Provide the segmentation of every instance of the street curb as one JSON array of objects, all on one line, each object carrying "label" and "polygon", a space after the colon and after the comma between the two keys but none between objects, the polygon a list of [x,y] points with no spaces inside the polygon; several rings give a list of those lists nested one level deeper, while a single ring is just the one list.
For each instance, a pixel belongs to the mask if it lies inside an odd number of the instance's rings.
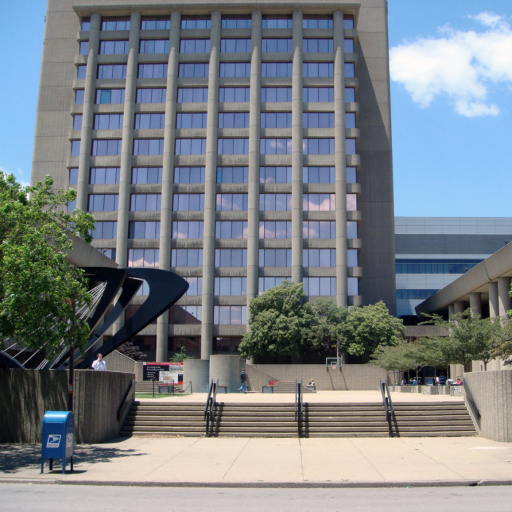
[{"label": "street curb", "polygon": [[447,481],[379,482],[261,482],[155,482],[131,481],[97,481],[54,479],[4,478],[0,478],[0,483],[54,485],[112,486],[127,487],[169,487],[173,488],[188,487],[221,488],[396,488],[439,487],[465,487],[488,486],[512,486],[512,480],[459,480]]}]

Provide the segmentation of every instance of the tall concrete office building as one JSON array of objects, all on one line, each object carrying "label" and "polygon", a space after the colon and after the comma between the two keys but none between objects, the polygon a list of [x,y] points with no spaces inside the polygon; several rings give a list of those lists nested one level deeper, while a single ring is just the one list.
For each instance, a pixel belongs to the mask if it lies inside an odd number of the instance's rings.
[{"label": "tall concrete office building", "polygon": [[[78,189],[76,207],[92,212],[98,220],[93,244],[122,266],[154,266],[175,271],[189,280],[190,289],[176,307],[142,332],[138,341],[156,360],[167,361],[168,353],[183,346],[207,359],[214,352],[234,351],[246,330],[248,300],[283,281],[303,282],[308,298],[332,297],[338,305],[362,305],[384,300],[393,314],[395,306],[392,169],[386,0],[332,0],[228,1],[90,0],[49,0],[47,16],[35,139],[32,182],[51,173],[58,187]],[[139,304],[148,292],[143,286]]]}]

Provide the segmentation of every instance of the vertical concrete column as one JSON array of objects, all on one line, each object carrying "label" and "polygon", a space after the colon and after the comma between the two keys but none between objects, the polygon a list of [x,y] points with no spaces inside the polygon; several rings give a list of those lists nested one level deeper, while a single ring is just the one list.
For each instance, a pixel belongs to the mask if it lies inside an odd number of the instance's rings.
[{"label": "vertical concrete column", "polygon": [[454,312],[455,314],[459,313],[463,313],[465,309],[464,306],[464,302],[462,301],[455,301],[454,304]]},{"label": "vertical concrete column", "polygon": [[293,11],[293,47],[292,94],[292,282],[297,283],[302,282],[303,272],[303,26],[303,16],[301,11]]},{"label": "vertical concrete column", "polygon": [[335,142],[335,174],[336,222],[336,301],[338,306],[346,306],[348,301],[347,278],[347,231],[346,188],[346,158],[345,135],[345,112],[344,59],[344,42],[343,11],[336,11],[333,16],[334,28],[334,86]]},{"label": "vertical concrete column", "polygon": [[498,278],[499,316],[502,317],[507,317],[507,311],[511,309],[511,299],[509,295],[510,289],[511,277],[500,277]]},{"label": "vertical concrete column", "polygon": [[215,10],[211,16],[211,28],[210,45],[211,49],[209,67],[208,98],[205,182],[203,261],[203,284],[202,307],[201,342],[201,359],[209,359],[212,352],[213,334],[213,305],[214,281],[215,220],[216,171],[217,161],[218,109],[218,96],[220,49],[221,13]]},{"label": "vertical concrete column", "polygon": [[89,49],[87,58],[87,62],[84,94],[80,149],[76,207],[85,211],[88,209],[88,191],[91,149],[91,133],[93,126],[95,95],[95,87],[97,72],[97,57],[99,46],[99,37],[101,22],[101,16],[97,13],[92,13],[89,35]]},{"label": "vertical concrete column", "polygon": [[[175,137],[176,133],[175,126],[177,103],[177,83],[180,35],[181,14],[177,12],[172,12],[171,19],[169,46],[168,73],[167,77],[165,115],[164,140],[161,209],[161,220],[159,254],[159,269],[170,270],[172,226],[172,209]],[[157,319],[156,360],[164,362],[168,360],[169,310]]]},{"label": "vertical concrete column", "polygon": [[[129,43],[125,87],[125,96],[122,139],[118,209],[118,220],[116,246],[116,263],[122,268],[127,266],[127,250],[129,214],[130,202],[131,168],[132,163],[134,118],[136,87],[138,60],[140,26],[141,16],[135,12],[131,14],[130,23]],[[124,324],[124,313],[114,323],[114,333]]]},{"label": "vertical concrete column", "polygon": [[482,315],[482,311],[481,294],[479,293],[474,292],[469,294],[470,304],[471,315],[474,317],[481,317]]},{"label": "vertical concrete column", "polygon": [[252,12],[251,59],[250,98],[249,156],[248,195],[248,228],[247,251],[247,306],[250,300],[258,295],[259,244],[259,195],[260,179],[259,175],[260,159],[260,129],[261,121],[260,117],[261,83],[261,28],[262,14],[258,11]]},{"label": "vertical concrete column", "polygon": [[451,317],[455,312],[454,304],[449,304],[448,309],[448,316]]},{"label": "vertical concrete column", "polygon": [[489,282],[489,309],[490,317],[493,318],[499,316],[499,304],[498,283],[496,282]]},{"label": "vertical concrete column", "polygon": [[118,208],[118,220],[116,249],[116,261],[120,267],[127,267],[127,248],[130,199],[131,171],[133,144],[134,116],[138,59],[140,23],[140,14],[135,12],[131,14],[130,23],[129,46],[126,74],[125,95],[122,140],[120,176]]}]

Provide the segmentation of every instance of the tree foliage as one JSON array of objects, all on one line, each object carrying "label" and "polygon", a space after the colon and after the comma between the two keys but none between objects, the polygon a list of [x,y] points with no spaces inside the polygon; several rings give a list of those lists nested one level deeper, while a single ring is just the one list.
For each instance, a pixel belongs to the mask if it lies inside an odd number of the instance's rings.
[{"label": "tree foliage", "polygon": [[251,357],[261,355],[281,355],[300,356],[306,349],[312,318],[312,309],[310,304],[304,301],[305,295],[302,288],[302,284],[295,284],[284,281],[279,285],[252,299],[249,305],[249,320],[250,332],[245,334],[239,346],[239,350],[242,357]]},{"label": "tree foliage", "polygon": [[350,308],[343,327],[344,345],[344,351],[352,355],[358,356],[369,357],[380,346],[393,346],[398,344],[404,337],[404,329],[402,320],[390,315],[385,303],[381,301],[375,304],[361,307]]},{"label": "tree foliage", "polygon": [[170,359],[170,362],[173,362],[180,363],[188,359],[194,359],[194,357],[186,353],[186,349],[183,345],[178,353],[177,351]]},{"label": "tree foliage", "polygon": [[447,338],[448,342],[444,348],[445,356],[451,364],[458,364],[465,365],[473,360],[483,361],[485,371],[489,361],[498,355],[498,348],[510,337],[508,333],[509,328],[503,324],[500,318],[482,318],[478,315],[472,314],[471,310],[467,308],[464,312],[451,315],[448,321],[436,315],[430,316],[430,320],[435,324],[446,329],[448,333]]},{"label": "tree foliage", "polygon": [[340,352],[358,356],[369,356],[381,345],[396,345],[403,337],[403,324],[401,320],[391,316],[383,302],[370,306],[349,308],[336,306],[331,299],[318,299],[314,305],[304,301],[305,294],[302,289],[302,285],[285,282],[280,285],[251,300],[249,307],[250,315],[249,319],[250,331],[244,337],[239,348],[242,357],[251,357],[261,355],[286,355],[299,356],[307,351],[314,350],[332,353],[338,347]]},{"label": "tree foliage", "polygon": [[141,351],[139,347],[131,342],[125,342],[117,349],[119,352],[135,361],[143,361],[145,360],[148,355]]},{"label": "tree foliage", "polygon": [[67,263],[66,254],[73,246],[68,233],[80,236],[86,241],[91,241],[90,233],[94,226],[94,217],[81,211],[68,212],[64,209],[76,196],[76,191],[71,190],[52,192],[53,181],[49,175],[32,187],[19,185],[13,176],[0,172],[0,341],[4,346],[8,340],[16,342],[18,346],[34,349],[45,347],[49,355],[63,342],[81,349],[87,340],[89,330],[86,323],[77,317],[77,312],[82,305],[91,303],[91,298],[87,291],[87,281],[83,278],[82,271]]}]

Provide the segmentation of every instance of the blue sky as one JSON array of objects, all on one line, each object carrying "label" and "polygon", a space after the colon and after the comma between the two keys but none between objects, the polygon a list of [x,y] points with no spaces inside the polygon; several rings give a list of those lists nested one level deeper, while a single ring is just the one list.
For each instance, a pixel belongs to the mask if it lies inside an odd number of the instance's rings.
[{"label": "blue sky", "polygon": [[[512,1],[505,0],[389,0],[389,35],[392,79],[391,87],[395,196],[395,214],[401,216],[512,216],[510,201],[512,186],[509,173],[512,169]],[[29,182],[46,5],[46,0],[25,0],[21,2],[0,1],[0,68],[5,72],[0,84],[0,167],[15,174],[20,182]]]}]

